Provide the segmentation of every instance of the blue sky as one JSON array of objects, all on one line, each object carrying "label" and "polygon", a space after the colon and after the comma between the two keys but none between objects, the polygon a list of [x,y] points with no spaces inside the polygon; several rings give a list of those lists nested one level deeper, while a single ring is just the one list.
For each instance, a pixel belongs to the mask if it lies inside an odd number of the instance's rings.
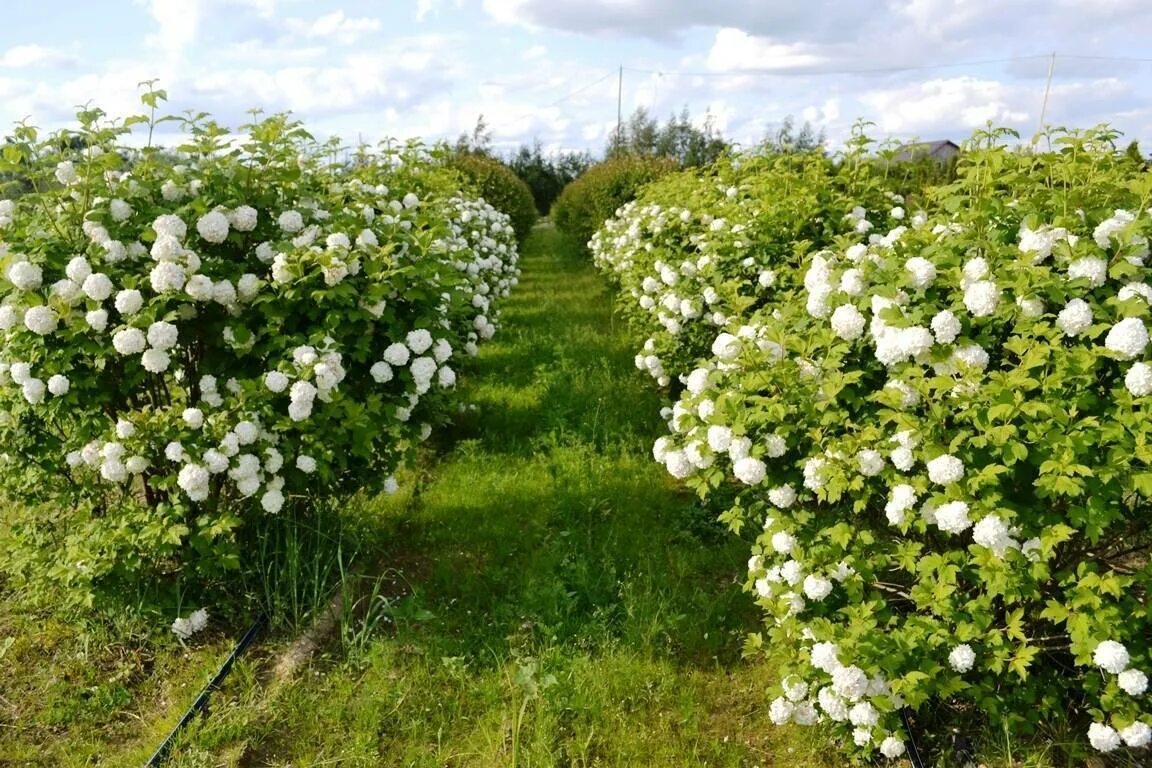
[{"label": "blue sky", "polygon": [[872,120],[877,137],[962,138],[989,120],[1032,134],[1039,124],[1050,52],[1057,52],[1046,117],[1048,123],[1084,127],[1105,121],[1152,145],[1152,64],[1140,43],[1152,20],[1150,0],[677,0],[100,0],[57,0],[49,17],[36,2],[8,3],[0,31],[0,126],[25,118],[46,129],[66,126],[77,105],[91,102],[118,116],[139,110],[137,82],[155,77],[169,93],[171,110],[204,109],[229,126],[243,123],[248,109],[291,110],[318,134],[373,141],[386,137],[452,138],[471,128],[483,113],[500,147],[540,138],[547,147],[599,151],[616,123],[617,67],[624,65],[623,112],[645,105],[660,117],[686,106],[698,121],[709,115],[727,136],[752,144],[789,114],[825,128],[832,145],[842,140],[857,117]]}]

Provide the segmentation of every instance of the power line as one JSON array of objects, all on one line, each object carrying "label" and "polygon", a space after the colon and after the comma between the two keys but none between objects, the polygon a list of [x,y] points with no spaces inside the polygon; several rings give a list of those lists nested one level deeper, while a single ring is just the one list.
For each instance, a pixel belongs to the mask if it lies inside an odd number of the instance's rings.
[{"label": "power line", "polygon": [[626,71],[667,76],[706,77],[783,77],[794,76],[864,74],[868,73],[914,71],[992,65],[1050,58],[1051,54],[1037,55],[936,64],[908,65],[843,69],[806,69],[799,67],[788,69],[752,69],[727,72],[705,71],[673,71],[631,67],[625,67]]},{"label": "power line", "polygon": [[549,108],[557,105],[596,86],[617,74],[615,69],[597,80],[579,88],[571,92],[557,100],[544,106],[543,108]]}]

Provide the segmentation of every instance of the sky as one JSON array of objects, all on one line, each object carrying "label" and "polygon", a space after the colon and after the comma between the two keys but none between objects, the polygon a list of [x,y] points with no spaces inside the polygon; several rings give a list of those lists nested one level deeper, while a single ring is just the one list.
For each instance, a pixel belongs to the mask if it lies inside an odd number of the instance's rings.
[{"label": "sky", "polygon": [[823,129],[832,148],[842,143],[858,118],[873,122],[868,133],[879,139],[963,139],[990,121],[1032,136],[1044,123],[1081,128],[1105,122],[1152,147],[1152,60],[1142,43],[1152,25],[1152,0],[457,0],[55,0],[50,15],[30,0],[6,2],[0,32],[0,134],[22,119],[47,130],[73,125],[77,106],[91,104],[119,117],[139,113],[139,82],[154,79],[169,93],[168,111],[203,110],[233,128],[249,120],[248,110],[291,111],[315,134],[372,143],[388,137],[455,138],[484,117],[498,149],[539,139],[547,149],[600,151],[616,125],[618,96],[625,116],[642,106],[661,119],[686,107],[698,124],[708,118],[728,139],[750,146],[790,116]]}]

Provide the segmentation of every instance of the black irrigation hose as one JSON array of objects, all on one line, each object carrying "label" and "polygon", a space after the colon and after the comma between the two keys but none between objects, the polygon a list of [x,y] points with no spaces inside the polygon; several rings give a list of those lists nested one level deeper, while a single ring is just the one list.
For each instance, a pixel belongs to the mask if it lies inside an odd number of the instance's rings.
[{"label": "black irrigation hose", "polygon": [[900,709],[900,716],[906,733],[908,738],[908,756],[914,768],[925,768],[925,764],[920,754],[908,714],[908,709],[905,707]]},{"label": "black irrigation hose", "polygon": [[179,733],[193,718],[196,714],[205,710],[211,693],[219,687],[230,672],[235,662],[252,643],[257,635],[267,622],[266,615],[260,615],[237,644],[230,655],[223,663],[217,673],[202,690],[191,706],[146,763],[144,768],[157,768],[162,765],[172,747],[174,741]]}]

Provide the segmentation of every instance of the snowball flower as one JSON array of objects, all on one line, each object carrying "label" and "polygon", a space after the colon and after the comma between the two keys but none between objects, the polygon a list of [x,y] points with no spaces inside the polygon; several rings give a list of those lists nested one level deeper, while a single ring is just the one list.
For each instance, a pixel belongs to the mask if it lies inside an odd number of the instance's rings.
[{"label": "snowball flower", "polygon": [[289,387],[289,380],[287,376],[279,371],[270,371],[265,374],[264,383],[267,389],[274,393],[282,393]]},{"label": "snowball flower", "polygon": [[283,493],[279,490],[268,490],[261,498],[261,506],[268,514],[275,514],[279,512],[283,506],[285,501]]},{"label": "snowball flower", "polygon": [[943,310],[935,315],[931,322],[931,328],[937,344],[951,344],[959,335],[962,329],[961,323],[954,313],[948,310]]},{"label": "snowball flower", "polygon": [[204,423],[204,415],[201,409],[192,407],[185,409],[182,413],[182,419],[186,425],[194,429],[198,429],[202,427]]},{"label": "snowball flower", "polygon": [[159,321],[151,324],[147,332],[147,339],[149,344],[153,347],[162,351],[170,349],[176,345],[178,338],[178,328],[173,324],[163,321]]},{"label": "snowball flower", "polygon": [[160,373],[167,370],[171,362],[170,356],[165,351],[155,348],[151,348],[144,351],[141,357],[141,363],[146,370],[152,373]]},{"label": "snowball flower", "polygon": [[1134,669],[1126,669],[1118,675],[1117,682],[1120,688],[1130,695],[1135,696],[1142,695],[1147,690],[1148,680],[1147,676],[1144,672]]},{"label": "snowball flower", "polygon": [[55,396],[60,396],[66,394],[70,389],[70,381],[66,375],[56,374],[49,378],[47,384],[47,388],[50,393]]},{"label": "snowball flower", "polygon": [[784,725],[791,721],[794,712],[795,704],[782,697],[778,697],[771,702],[769,709],[769,719],[776,725]]},{"label": "snowball flower", "polygon": [[38,378],[29,378],[22,383],[22,394],[27,402],[34,405],[42,403],[45,397],[46,387],[45,382]]},{"label": "snowball flower", "polygon": [[866,324],[864,316],[854,305],[845,304],[836,308],[833,312],[830,319],[832,330],[840,338],[844,340],[853,340],[859,338],[862,334]]},{"label": "snowball flower", "polygon": [[306,474],[311,474],[317,469],[317,461],[312,457],[305,455],[301,455],[297,457],[296,464],[297,469]]},{"label": "snowball flower", "polygon": [[769,457],[776,458],[783,456],[787,449],[787,445],[784,438],[776,434],[772,434],[767,437],[765,441],[766,453]]},{"label": "snowball flower", "polygon": [[91,267],[87,261],[83,256],[75,256],[69,261],[65,271],[68,278],[78,284],[82,284],[87,277],[92,273]]},{"label": "snowball flower", "polygon": [[248,232],[253,230],[256,226],[258,219],[258,213],[256,209],[247,205],[241,205],[228,214],[228,220],[232,227],[238,231],[243,232]]},{"label": "snowball flower", "polygon": [[933,281],[936,278],[937,272],[935,265],[930,261],[922,257],[914,257],[907,260],[904,267],[910,276],[910,281],[913,287],[919,290],[927,288]]},{"label": "snowball flower", "polygon": [[1112,727],[1099,723],[1093,723],[1089,726],[1088,734],[1089,741],[1092,747],[1101,752],[1109,752],[1113,751],[1121,746],[1121,739],[1119,734]]},{"label": "snowball flower", "polygon": [[298,232],[304,228],[304,223],[302,215],[298,212],[294,210],[287,210],[280,214],[278,218],[278,223],[281,229],[286,233],[294,233]]},{"label": "snowball flower", "polygon": [[98,332],[102,332],[106,329],[108,321],[108,312],[102,309],[86,312],[85,319],[86,323],[94,330]]},{"label": "snowball flower", "polygon": [[879,717],[879,713],[871,703],[867,701],[863,701],[853,706],[849,712],[849,721],[854,725],[861,727],[873,727],[878,723]]},{"label": "snowball flower", "polygon": [[838,695],[849,701],[857,701],[865,695],[868,685],[867,675],[857,666],[843,666],[836,669],[831,673],[833,691]]},{"label": "snowball flower", "polygon": [[958,534],[968,529],[972,525],[968,515],[969,508],[966,502],[954,501],[942,505],[935,510],[935,522],[940,529],[951,533]]},{"label": "snowball flower", "polygon": [[781,509],[789,508],[796,501],[797,495],[795,489],[790,486],[780,486],[769,490],[768,495],[769,501],[775,506]]},{"label": "snowball flower", "polygon": [[965,468],[961,460],[948,454],[944,454],[927,462],[928,477],[931,481],[940,485],[949,485],[958,481],[963,477]]},{"label": "snowball flower", "polygon": [[1093,321],[1093,315],[1091,307],[1082,299],[1074,298],[1057,314],[1056,325],[1066,336],[1075,337],[1090,327]]},{"label": "snowball flower", "polygon": [[187,232],[187,227],[184,221],[178,216],[174,214],[163,214],[155,219],[152,225],[153,229],[158,236],[166,236],[174,238],[178,241],[183,239]]},{"label": "snowball flower", "polygon": [[400,367],[406,365],[410,358],[410,353],[408,347],[401,343],[397,342],[392,344],[386,348],[383,354],[384,361],[393,366]]},{"label": "snowball flower", "polygon": [[810,663],[815,668],[830,674],[841,666],[838,659],[839,649],[834,643],[828,642],[820,642],[813,645],[810,652]]},{"label": "snowball flower", "polygon": [[1133,317],[1123,319],[1111,328],[1105,340],[1105,347],[1109,350],[1115,352],[1123,359],[1132,359],[1143,353],[1149,342],[1148,332],[1142,320]]},{"label": "snowball flower", "polygon": [[382,361],[378,361],[371,367],[369,372],[375,382],[380,383],[386,383],[392,380],[394,375],[392,367],[387,363]]},{"label": "snowball flower", "polygon": [[971,284],[965,289],[963,298],[965,306],[974,317],[987,317],[994,313],[1000,297],[1000,291],[996,284],[986,280],[979,280]]},{"label": "snowball flower", "polygon": [[406,341],[408,348],[415,354],[420,355],[427,351],[433,345],[433,338],[430,332],[424,329],[418,329],[407,334]]},{"label": "snowball flower", "polygon": [[52,334],[57,330],[59,318],[56,312],[48,306],[39,305],[29,308],[24,314],[24,324],[29,331],[44,336]]},{"label": "snowball flower", "polygon": [[149,276],[150,284],[154,292],[161,293],[183,290],[186,279],[184,269],[175,263],[167,262],[161,262],[152,268]]},{"label": "snowball flower", "polygon": [[114,348],[119,354],[127,356],[132,355],[139,354],[144,351],[147,342],[144,332],[139,329],[129,327],[127,328],[122,328],[113,335],[112,342]]},{"label": "snowball flower", "polygon": [[880,452],[872,449],[866,449],[861,451],[857,454],[857,458],[861,474],[869,477],[877,475],[883,470],[885,463],[883,456]]},{"label": "snowball flower", "polygon": [[916,490],[909,484],[900,484],[893,487],[885,509],[886,515],[890,524],[897,525],[904,523],[906,511],[915,505],[917,498]]},{"label": "snowball flower", "polygon": [[894,759],[899,757],[904,754],[906,748],[903,741],[896,737],[890,735],[882,741],[879,748],[881,753],[887,758]]},{"label": "snowball flower", "polygon": [[1136,721],[1130,725],[1120,730],[1119,735],[1127,746],[1134,748],[1147,747],[1152,739],[1152,727],[1140,721]]},{"label": "snowball flower", "polygon": [[193,501],[202,501],[208,498],[210,490],[210,475],[207,469],[199,465],[193,464],[187,464],[178,472],[177,484],[189,497]]},{"label": "snowball flower", "polygon": [[733,473],[736,478],[746,485],[756,485],[763,481],[766,474],[766,467],[763,461],[750,457],[745,457],[736,461],[733,465]]},{"label": "snowball flower", "polygon": [[988,548],[998,557],[1003,558],[1008,549],[1017,547],[1018,543],[1011,536],[1007,524],[997,516],[990,515],[977,522],[973,529],[973,539],[975,543]]},{"label": "snowball flower", "polygon": [[62,185],[71,185],[77,183],[79,179],[72,161],[65,160],[58,163],[55,172],[55,177]]},{"label": "snowball flower", "polygon": [[1094,652],[1093,660],[1096,665],[1106,671],[1117,675],[1125,671],[1130,661],[1129,652],[1123,644],[1109,639],[1098,644]]},{"label": "snowball flower", "polygon": [[202,274],[196,274],[189,277],[184,287],[185,292],[192,300],[202,302],[210,300],[213,296],[214,285],[212,279]]},{"label": "snowball flower", "polygon": [[16,262],[9,267],[7,274],[8,279],[17,289],[25,291],[34,290],[41,286],[43,279],[42,268],[24,260]]},{"label": "snowball flower", "polygon": [[1107,262],[1101,258],[1093,257],[1083,257],[1071,263],[1068,268],[1068,279],[1073,280],[1082,278],[1087,280],[1092,287],[1099,287],[1104,285],[1107,279]]},{"label": "snowball flower", "polygon": [[144,302],[142,295],[138,290],[132,289],[126,289],[116,293],[115,306],[118,312],[123,316],[128,316],[137,313],[142,307]]},{"label": "snowball flower", "polygon": [[803,589],[804,593],[808,598],[816,601],[820,601],[827,597],[832,591],[832,584],[830,580],[809,574],[803,581]]},{"label": "snowball flower", "polygon": [[106,274],[100,273],[94,273],[86,277],[81,286],[81,289],[88,298],[94,301],[101,302],[107,299],[112,295],[114,288],[112,281]]},{"label": "snowball flower", "polygon": [[711,348],[712,353],[721,360],[726,362],[730,362],[738,357],[742,349],[742,343],[739,338],[731,334],[725,332],[718,335],[714,341]]},{"label": "snowball flower", "polygon": [[771,543],[774,551],[780,554],[791,554],[797,543],[796,538],[787,532],[780,531],[774,534],[771,539]]},{"label": "snowball flower", "polygon": [[948,660],[951,667],[956,671],[961,673],[965,673],[971,670],[974,664],[976,656],[972,648],[967,644],[962,644],[953,648],[949,655]]}]

